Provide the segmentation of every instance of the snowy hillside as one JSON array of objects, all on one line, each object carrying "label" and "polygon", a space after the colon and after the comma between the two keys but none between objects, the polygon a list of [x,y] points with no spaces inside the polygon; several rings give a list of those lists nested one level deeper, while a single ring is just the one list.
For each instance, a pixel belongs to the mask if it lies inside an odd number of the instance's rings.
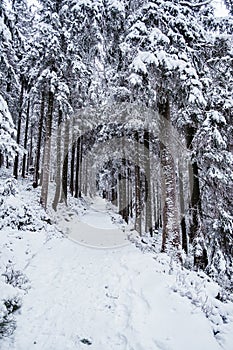
[{"label": "snowy hillside", "polygon": [[[125,235],[131,234],[139,247],[126,240],[123,232],[122,238],[123,246],[95,247],[88,247],[88,242],[78,243],[82,236],[75,236],[76,242],[58,232],[64,223],[50,225],[49,220],[38,206],[36,192],[28,182],[11,187],[13,193],[0,197],[9,208],[4,218],[5,225],[0,230],[1,242],[0,327],[1,336],[0,343],[1,350],[30,350],[34,348],[42,350],[85,349],[155,350],[159,349],[166,350],[204,349],[213,350],[222,349],[231,350],[233,342],[233,303],[225,299],[221,288],[203,273],[191,272],[178,266],[165,254],[149,250],[146,243],[141,243],[135,234],[126,227]],[[121,226],[116,214],[109,210],[109,206],[103,199],[95,198],[89,206],[83,206],[83,212],[71,228],[77,232],[89,227],[96,228],[100,241],[104,242],[107,233],[118,232]],[[23,208],[33,220],[22,223],[21,229],[16,228],[14,222]],[[1,191],[6,190],[6,183],[1,181]],[[15,304],[15,311],[10,314]],[[112,217],[116,219],[114,225]]]}]

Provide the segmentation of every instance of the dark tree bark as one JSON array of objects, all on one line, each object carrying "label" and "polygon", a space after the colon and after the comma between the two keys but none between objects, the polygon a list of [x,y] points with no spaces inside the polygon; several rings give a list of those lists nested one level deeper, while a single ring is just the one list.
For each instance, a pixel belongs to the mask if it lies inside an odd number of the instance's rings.
[{"label": "dark tree bark", "polygon": [[27,173],[29,173],[29,170],[30,166],[33,166],[33,127],[35,126],[31,125],[30,132],[30,148],[28,153],[27,168]]},{"label": "dark tree bark", "polygon": [[57,148],[57,159],[56,178],[55,180],[56,184],[56,188],[54,198],[52,205],[52,206],[55,211],[57,210],[57,206],[60,198],[61,188],[61,130],[62,116],[62,112],[63,111],[59,110],[58,123],[57,136],[57,140],[56,144]]},{"label": "dark tree bark", "polygon": [[81,155],[81,137],[79,137],[77,141],[76,148],[76,166],[75,183],[75,198],[81,198],[80,180],[80,173]]},{"label": "dark tree bark", "polygon": [[42,182],[41,197],[40,201],[43,207],[47,209],[48,191],[49,184],[50,164],[51,143],[52,123],[53,117],[53,113],[54,95],[52,91],[49,91],[48,96],[48,106],[46,122],[45,143],[44,151],[43,168],[43,175]]},{"label": "dark tree bark", "polygon": [[[27,149],[28,135],[29,123],[30,107],[30,100],[28,100],[26,116],[25,134],[24,141],[24,147],[25,151]],[[22,177],[25,178],[26,164],[27,156],[25,153],[23,157],[22,168]]]},{"label": "dark tree bark", "polygon": [[185,209],[184,192],[183,173],[182,168],[181,170],[181,166],[179,163],[179,188],[180,206],[180,211],[181,223],[180,221],[182,236],[182,248],[186,253],[187,255],[188,251],[188,248],[187,233],[185,215]]},{"label": "dark tree bark", "polygon": [[202,215],[201,210],[201,201],[200,194],[199,177],[198,166],[196,162],[195,161],[192,165],[193,179],[193,185],[191,199],[191,215],[192,219],[190,229],[190,242],[192,243],[194,239],[198,234],[199,228],[199,222],[201,218]]},{"label": "dark tree bark", "polygon": [[[84,167],[85,180],[86,178],[85,182],[84,180],[83,189],[84,195],[87,196],[88,194],[88,185],[90,180],[89,175],[88,160],[89,159],[85,158]],[[110,200],[110,192],[108,189],[108,200]],[[109,182],[108,183],[109,185]]]},{"label": "dark tree bark", "polygon": [[4,157],[2,153],[0,151],[0,169],[4,164]]},{"label": "dark tree bark", "polygon": [[111,201],[113,205],[116,205],[117,196],[116,185],[117,187],[117,182],[115,178],[115,175],[116,169],[112,168],[111,171]]},{"label": "dark tree bark", "polygon": [[127,202],[126,183],[126,173],[125,175],[126,169],[126,161],[123,157],[121,164],[121,168],[119,172],[118,178],[119,182],[119,213],[126,222],[127,224],[128,222],[128,209]]},{"label": "dark tree bark", "polygon": [[[200,249],[198,249],[197,255],[195,248],[197,239],[201,238],[200,224],[202,219],[201,196],[200,192],[199,175],[198,165],[196,161],[192,161],[192,169],[190,177],[191,196],[190,211],[191,222],[189,231],[190,231],[189,237],[190,239],[190,243],[193,244],[194,250],[194,264],[196,267],[205,268],[207,265],[208,261],[205,247],[204,246],[204,242],[200,239],[198,243],[202,242],[202,256],[200,253]],[[188,149],[193,150],[192,143],[196,132],[196,128],[192,126],[188,126],[186,130],[186,140]]]},{"label": "dark tree bark", "polygon": [[159,199],[158,182],[157,184],[153,184],[153,201],[154,213],[153,211],[154,217],[154,229],[157,233],[160,226],[160,220],[159,220],[161,212],[160,214],[160,210]]},{"label": "dark tree bark", "polygon": [[121,166],[119,174],[119,188],[120,204],[119,213],[126,222],[127,224],[128,222],[128,218],[127,191],[127,187],[126,183],[127,179],[126,172],[126,168],[127,166],[125,156],[125,148],[124,137],[122,137],[122,140],[121,145],[122,143],[123,156],[121,162]]},{"label": "dark tree bark", "polygon": [[69,138],[70,124],[69,120],[66,120],[65,124],[64,145],[64,155],[63,159],[62,176],[62,186],[61,201],[65,201],[65,204],[67,204],[68,185],[68,168],[69,150]]},{"label": "dark tree bark", "polygon": [[[163,217],[163,223],[162,246],[162,252],[174,252],[174,257],[179,260],[181,260],[180,250],[180,236],[178,220],[178,214],[176,188],[176,182],[175,161],[171,152],[172,146],[174,146],[169,143],[172,142],[171,137],[169,130],[162,130],[163,134],[162,140],[166,140],[166,145],[162,142],[160,142],[161,159],[161,163],[163,171],[164,185],[163,192],[162,194],[164,198]],[[166,103],[160,106],[160,113],[168,122],[168,128],[171,121],[170,114],[170,105],[168,97]]]},{"label": "dark tree bark", "polygon": [[40,164],[41,152],[42,139],[43,127],[44,118],[45,102],[45,92],[46,91],[42,90],[41,102],[40,115],[38,131],[37,148],[36,160],[34,178],[34,184],[33,184],[35,188],[38,187],[39,179]]},{"label": "dark tree bark", "polygon": [[151,175],[150,154],[150,134],[148,130],[144,130],[144,167],[147,185],[146,205],[145,218],[145,232],[150,234],[151,238],[153,235],[152,212],[152,198],[151,194],[152,190],[151,185]]},{"label": "dark tree bark", "polygon": [[127,179],[128,191],[127,189],[128,195],[128,216],[132,218],[133,216],[133,208],[132,201],[133,203],[132,196],[133,198],[132,191],[132,173],[131,168],[129,163],[127,170]]},{"label": "dark tree bark", "polygon": [[142,211],[141,204],[141,198],[140,179],[140,174],[139,159],[138,149],[139,141],[139,135],[138,131],[135,131],[136,151],[137,163],[135,166],[135,229],[141,236],[142,231],[141,216],[141,209]]},{"label": "dark tree bark", "polygon": [[[18,116],[17,133],[17,143],[20,144],[21,130],[22,117],[23,109],[24,88],[24,79],[22,79],[21,86],[21,88],[19,100],[19,112]],[[16,179],[18,178],[19,159],[19,154],[17,153],[15,158],[13,174]]]},{"label": "dark tree bark", "polygon": [[[199,223],[199,218],[201,215],[201,203],[200,190],[199,179],[198,166],[196,161],[195,161],[193,162],[192,163],[192,167],[190,183],[191,185],[191,206],[190,210],[191,214],[190,240],[191,244],[192,243],[194,238],[198,235]],[[192,127],[193,126],[188,126],[186,129],[186,138],[187,148],[191,150],[191,152],[193,148],[192,146],[192,142],[196,132],[196,128]]]},{"label": "dark tree bark", "polygon": [[74,139],[74,121],[76,119],[73,119],[72,137],[71,145],[72,143],[71,154],[70,171],[70,192],[73,197],[74,191],[74,180],[75,162],[75,153],[76,143]]}]

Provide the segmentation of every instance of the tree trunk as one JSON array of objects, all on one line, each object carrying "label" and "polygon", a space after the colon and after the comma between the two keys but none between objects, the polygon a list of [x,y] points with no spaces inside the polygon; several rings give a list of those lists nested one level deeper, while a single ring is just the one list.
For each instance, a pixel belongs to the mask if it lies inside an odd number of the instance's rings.
[{"label": "tree trunk", "polygon": [[[198,165],[196,161],[195,161],[193,161],[191,167],[192,165],[192,170],[190,175],[191,192],[190,215],[191,219],[190,228],[190,242],[193,246],[194,250],[194,265],[198,268],[204,269],[207,266],[208,262],[207,252],[205,246],[205,242],[201,232],[200,226],[202,219],[201,195],[200,190]],[[186,140],[188,149],[193,150],[192,143],[197,129],[191,126],[186,127]],[[202,252],[200,252],[200,247],[202,248]]]},{"label": "tree trunk", "polygon": [[[180,236],[178,220],[177,196],[176,191],[176,183],[175,160],[171,153],[172,145],[170,146],[169,142],[172,142],[171,137],[169,130],[164,130],[167,145],[165,145],[160,141],[161,163],[163,171],[164,188],[163,191],[164,202],[163,213],[163,223],[162,246],[162,252],[175,252],[175,258],[181,259],[180,250]],[[170,122],[170,104],[168,98],[165,105],[161,106],[162,108],[160,112],[164,118]]]},{"label": "tree trunk", "polygon": [[29,167],[33,165],[33,127],[31,124],[30,131],[30,148],[28,153],[27,168],[27,173],[29,173]]},{"label": "tree trunk", "polygon": [[117,171],[113,168],[112,170],[111,168],[111,201],[113,205],[116,205],[117,196],[116,185],[117,187],[117,182],[115,176],[115,171]]},{"label": "tree trunk", "polygon": [[127,224],[128,222],[128,213],[127,206],[126,179],[125,173],[126,169],[126,162],[124,158],[123,157],[121,167],[118,178],[119,182],[119,213],[126,222]]},{"label": "tree trunk", "polygon": [[190,237],[190,242],[192,243],[195,237],[199,235],[199,221],[201,217],[201,203],[200,194],[199,179],[198,166],[196,162],[195,161],[192,165],[193,177],[193,185],[191,199],[191,216]]},{"label": "tree trunk", "polygon": [[[28,100],[27,110],[26,117],[25,133],[24,144],[24,148],[26,151],[27,147],[28,137],[29,121],[30,105],[30,100]],[[25,178],[26,162],[27,156],[25,153],[23,157],[22,168],[22,177]]]},{"label": "tree trunk", "polygon": [[4,157],[2,153],[1,152],[0,150],[0,169],[4,164]]},{"label": "tree trunk", "polygon": [[145,220],[145,232],[150,234],[151,238],[153,235],[152,212],[152,200],[151,191],[152,193],[151,184],[151,175],[150,154],[150,134],[148,130],[144,130],[144,169],[146,178],[147,186],[146,206],[145,215],[146,215]]},{"label": "tree trunk", "polygon": [[119,174],[119,185],[120,189],[119,193],[120,197],[120,208],[119,213],[126,222],[127,224],[128,222],[128,214],[127,195],[127,191],[126,180],[127,182],[126,170],[127,164],[126,166],[125,152],[125,148],[124,137],[122,137],[122,155],[121,166]]},{"label": "tree trunk", "polygon": [[56,145],[57,147],[57,157],[56,155],[57,160],[56,165],[57,163],[56,172],[56,180],[55,178],[56,185],[56,189],[52,206],[55,211],[57,210],[57,206],[60,198],[61,188],[61,130],[62,116],[62,112],[63,111],[59,110],[58,120],[57,139]]},{"label": "tree trunk", "polygon": [[[192,169],[190,182],[191,186],[191,205],[190,212],[191,216],[190,235],[190,242],[192,243],[194,239],[194,238],[199,236],[199,221],[202,215],[201,204],[200,190],[199,179],[198,166],[196,161],[195,160],[192,164]],[[186,136],[187,148],[191,150],[192,150],[192,142],[196,132],[195,128],[189,125],[186,129]]]},{"label": "tree trunk", "polygon": [[186,228],[185,213],[185,209],[184,192],[183,173],[183,169],[181,168],[181,164],[179,164],[179,188],[180,206],[180,211],[181,223],[180,221],[182,236],[182,248],[186,253],[187,255],[188,251],[187,232]]},{"label": "tree trunk", "polygon": [[66,205],[67,205],[67,201],[68,183],[68,168],[69,150],[69,138],[70,124],[69,120],[66,120],[65,125],[64,145],[64,155],[63,159],[62,176],[62,186],[61,201],[63,201],[64,200]]},{"label": "tree trunk", "polygon": [[[24,87],[24,80],[22,79],[21,85],[21,89],[19,101],[19,113],[18,117],[17,134],[17,143],[20,144],[21,128],[22,119],[23,105]],[[18,174],[19,160],[19,155],[17,152],[15,159],[14,165],[14,169],[13,174],[16,179],[18,178]]]},{"label": "tree trunk", "polygon": [[83,170],[83,149],[84,145],[83,138],[81,138],[80,143],[80,157],[79,174],[79,196],[81,199],[82,195],[82,187],[84,179],[83,178],[84,175]]},{"label": "tree trunk", "polygon": [[[85,181],[83,183],[83,192],[86,197],[88,194],[88,183],[90,183],[90,179],[89,175],[90,175],[88,171],[88,160],[85,156],[85,158],[83,162],[83,173],[85,177]],[[108,190],[108,194],[109,196],[109,192]]]},{"label": "tree trunk", "polygon": [[71,142],[72,146],[71,153],[70,173],[70,192],[73,197],[74,191],[74,182],[75,160],[75,153],[76,143],[74,139],[75,135],[74,134],[74,124],[75,118],[73,118],[72,136],[72,140]]},{"label": "tree trunk", "polygon": [[137,164],[135,166],[135,230],[141,235],[142,233],[141,228],[142,230],[141,223],[141,209],[142,211],[141,204],[141,197],[140,178],[140,168],[138,164],[139,164],[139,156],[138,152],[139,146],[138,148],[139,140],[139,135],[138,131],[135,131],[136,149]]},{"label": "tree trunk", "polygon": [[76,144],[76,154],[77,152],[76,161],[76,165],[75,188],[75,198],[79,198],[81,197],[80,180],[80,173],[81,155],[81,137],[79,137]]},{"label": "tree trunk", "polygon": [[132,218],[133,217],[132,210],[133,209],[132,202],[132,172],[130,166],[132,165],[128,164],[127,175],[128,194],[128,216]]},{"label": "tree trunk", "polygon": [[45,144],[44,150],[43,175],[42,182],[41,197],[40,201],[43,207],[47,208],[48,192],[49,182],[50,168],[50,164],[51,142],[52,124],[54,97],[53,91],[49,91],[48,96],[48,106],[46,122]]},{"label": "tree trunk", "polygon": [[34,177],[34,183],[33,185],[35,188],[38,187],[39,177],[40,164],[41,150],[42,137],[43,127],[44,116],[45,102],[45,92],[46,91],[42,90],[41,104],[40,113],[40,117],[38,131],[37,150],[36,159],[36,163]]}]

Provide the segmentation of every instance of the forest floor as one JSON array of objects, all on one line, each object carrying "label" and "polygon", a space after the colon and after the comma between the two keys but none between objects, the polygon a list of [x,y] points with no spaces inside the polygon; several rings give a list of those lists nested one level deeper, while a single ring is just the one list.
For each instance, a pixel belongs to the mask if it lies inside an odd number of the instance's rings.
[{"label": "forest floor", "polygon": [[[233,346],[233,303],[215,296],[222,293],[221,288],[202,272],[189,271],[178,266],[166,255],[137,247],[125,238],[130,229],[120,230],[122,224],[106,202],[97,197],[87,206],[81,205],[83,209],[77,220],[72,222],[73,235],[63,234],[66,217],[62,220],[58,215],[56,224],[51,225],[38,204],[38,195],[27,184],[19,183],[19,194],[4,196],[5,206],[14,208],[14,216],[23,203],[30,208],[30,215],[38,219],[39,230],[32,230],[33,223],[23,230],[12,227],[12,210],[4,215],[5,224],[0,230],[1,239],[0,248],[0,304],[0,318],[4,311],[4,302],[14,297],[22,300],[21,307],[10,316],[8,324],[16,328],[13,333],[0,337],[0,350],[72,350],[76,349],[111,350],[215,350],[220,349],[231,350]],[[88,240],[83,235],[83,230],[89,231]],[[10,272],[16,276],[22,276],[17,278],[9,278]],[[98,240],[93,235],[93,231],[98,233]],[[116,239],[117,231],[121,237]],[[105,237],[109,233],[111,240]],[[11,216],[11,222],[6,218]]]}]

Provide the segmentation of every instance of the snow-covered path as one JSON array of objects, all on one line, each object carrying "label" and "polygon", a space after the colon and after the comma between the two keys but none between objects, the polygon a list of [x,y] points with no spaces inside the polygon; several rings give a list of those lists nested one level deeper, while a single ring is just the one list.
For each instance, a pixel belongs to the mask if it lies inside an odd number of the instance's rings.
[{"label": "snow-covered path", "polygon": [[99,197],[96,197],[89,209],[84,215],[80,217],[74,216],[70,219],[68,223],[63,221],[63,227],[68,233],[69,238],[74,241],[89,247],[102,248],[111,248],[122,247],[128,245],[129,243],[126,232],[117,227],[113,222],[110,214],[106,208],[106,201]]},{"label": "snow-covered path", "polygon": [[131,244],[117,249],[96,249],[80,245],[65,238],[53,238],[46,243],[34,257],[24,271],[31,281],[32,287],[24,298],[23,306],[17,318],[17,326],[12,343],[6,338],[1,345],[1,350],[29,350],[33,349],[46,350],[90,349],[97,350],[187,350],[216,350],[220,348],[213,334],[211,325],[200,308],[195,307],[188,298],[182,297],[173,291],[171,287],[175,281],[175,275],[169,275],[167,271],[169,264],[166,256],[161,255],[159,260],[151,253],[144,254]]},{"label": "snow-covered path", "polygon": [[[21,315],[17,316],[17,328],[15,334],[15,343],[10,345],[11,349],[19,350],[44,349],[42,350],[86,349],[88,345],[81,342],[84,338],[91,342],[91,349],[151,350],[162,349],[166,350],[171,349],[175,350],[186,349],[187,343],[189,349],[220,349],[211,333],[210,325],[201,310],[195,310],[189,301],[173,293],[168,286],[168,276],[156,271],[156,265],[148,254],[144,255],[132,246],[116,250],[98,250],[82,247],[67,240],[53,240],[36,257],[27,269],[27,274],[32,281],[32,289],[25,297]],[[147,273],[154,269],[154,274]]]}]

